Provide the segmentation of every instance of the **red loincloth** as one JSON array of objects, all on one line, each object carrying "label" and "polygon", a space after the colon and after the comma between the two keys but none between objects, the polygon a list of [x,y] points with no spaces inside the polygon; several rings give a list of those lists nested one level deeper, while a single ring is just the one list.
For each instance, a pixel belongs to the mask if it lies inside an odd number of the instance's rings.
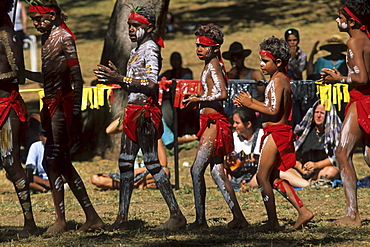
[{"label": "red loincloth", "polygon": [[145,118],[150,118],[152,121],[156,130],[157,139],[161,138],[163,131],[162,117],[162,113],[160,109],[157,105],[153,104],[151,98],[148,98],[147,102],[144,106],[128,104],[126,108],[123,121],[123,130],[128,137],[133,141],[137,143],[138,141],[137,134],[137,130],[141,124],[139,122],[140,114],[143,113]]},{"label": "red loincloth", "polygon": [[269,125],[263,128],[264,132],[261,141],[261,149],[265,139],[270,133],[275,143],[280,155],[281,163],[277,168],[282,171],[285,171],[295,166],[296,162],[296,155],[293,141],[294,139],[294,134],[291,126],[283,124],[276,125]]},{"label": "red loincloth", "polygon": [[72,145],[73,143],[71,137],[72,124],[73,114],[73,108],[74,104],[73,97],[73,91],[71,91],[71,92],[64,96],[59,96],[58,94],[55,98],[49,99],[47,99],[43,98],[43,101],[44,105],[42,111],[42,126],[47,133],[51,133],[51,120],[57,109],[61,107],[62,108],[66,119],[66,128],[68,133],[69,139],[67,146],[68,145]]},{"label": "red loincloth", "polygon": [[358,122],[359,124],[364,130],[367,134],[370,134],[370,95],[366,95],[359,91],[355,89],[354,89],[350,91],[350,101],[347,105],[346,107],[345,114],[347,114],[347,112],[351,103],[356,102],[356,106]]},{"label": "red loincloth", "polygon": [[234,143],[232,134],[231,125],[224,114],[218,113],[211,113],[207,114],[200,114],[200,129],[197,135],[199,139],[203,134],[206,128],[209,127],[210,123],[214,121],[216,122],[216,128],[217,132],[216,137],[214,144],[214,150],[213,157],[217,156],[222,157],[227,154],[231,153],[234,149]]},{"label": "red loincloth", "polygon": [[22,122],[26,122],[27,120],[27,112],[26,107],[22,98],[18,92],[14,90],[13,90],[8,98],[0,98],[0,129],[3,125],[9,114],[11,109],[13,109],[20,120]]}]

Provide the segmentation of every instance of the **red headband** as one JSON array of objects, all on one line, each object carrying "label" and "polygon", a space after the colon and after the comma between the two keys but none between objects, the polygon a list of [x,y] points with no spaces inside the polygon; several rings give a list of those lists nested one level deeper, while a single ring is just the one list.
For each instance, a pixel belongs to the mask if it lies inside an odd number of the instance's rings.
[{"label": "red headband", "polygon": [[[29,12],[32,13],[39,13],[44,14],[52,12],[54,12],[58,14],[60,14],[60,10],[56,9],[58,8],[43,6],[33,5],[29,5]],[[76,40],[76,38],[72,31],[70,30],[64,21],[64,20],[61,19],[61,27],[65,29],[68,33],[70,33],[73,39]]]},{"label": "red headband", "polygon": [[148,19],[142,15],[134,12],[131,12],[128,18],[128,19],[132,19],[142,23],[145,24],[149,25],[150,23]]},{"label": "red headband", "polygon": [[343,7],[343,10],[351,17],[356,21],[361,24],[362,24],[362,25],[360,29],[364,31],[365,31],[369,38],[370,38],[370,33],[367,27],[366,25],[365,27],[364,23],[363,25],[360,19],[355,16],[349,9],[348,7]]},{"label": "red headband", "polygon": [[276,60],[276,58],[269,52],[265,50],[260,50],[259,53],[268,57],[274,60]]},{"label": "red headband", "polygon": [[43,14],[53,12],[51,11],[58,13],[58,10],[55,8],[53,8],[45,6],[30,5],[29,8],[29,12],[37,13],[41,13]]},{"label": "red headband", "polygon": [[196,39],[196,44],[199,44],[209,46],[217,46],[220,45],[216,43],[211,39],[207,37],[203,36],[197,36]]}]

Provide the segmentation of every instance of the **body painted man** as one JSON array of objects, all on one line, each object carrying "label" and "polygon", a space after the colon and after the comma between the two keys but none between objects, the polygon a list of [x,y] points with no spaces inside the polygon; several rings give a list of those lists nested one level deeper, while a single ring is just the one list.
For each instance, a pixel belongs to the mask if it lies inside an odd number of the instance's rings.
[{"label": "body painted man", "polygon": [[77,141],[80,125],[81,103],[83,81],[79,64],[74,37],[73,33],[69,30],[64,21],[66,17],[62,12],[57,2],[53,0],[51,1],[30,1],[29,15],[36,29],[42,33],[42,73],[27,72],[26,76],[33,80],[44,83],[44,88],[45,96],[43,99],[44,104],[42,112],[42,125],[46,133],[47,140],[45,146],[43,165],[46,169],[50,181],[56,215],[56,220],[54,224],[46,230],[46,235],[61,233],[67,231],[65,214],[63,176],[80,204],[86,216],[86,221],[77,231],[83,232],[102,228],[104,224],[93,207],[81,178],[72,164],[70,154],[70,145]]},{"label": "body painted man", "polygon": [[370,46],[370,2],[367,0],[342,0],[339,8],[337,21],[338,27],[341,32],[347,32],[350,37],[347,43],[347,58],[348,76],[342,76],[337,69],[322,69],[323,73],[323,81],[327,83],[347,83],[351,86],[350,97],[350,101],[347,106],[345,118],[342,126],[340,140],[336,152],[337,159],[346,199],[346,215],[330,224],[335,225],[346,225],[361,226],[361,221],[358,209],[357,196],[357,178],[352,158],[357,144],[362,142],[365,146],[364,151],[364,157],[367,164],[370,165],[370,154],[369,150],[370,146],[370,121],[368,117],[370,114]]},{"label": "body painted man", "polygon": [[228,97],[226,83],[226,72],[221,58],[220,47],[223,42],[223,34],[217,25],[209,24],[200,27],[195,33],[196,37],[196,52],[199,59],[204,60],[205,64],[201,77],[201,82],[203,90],[203,95],[190,94],[184,99],[185,107],[189,107],[199,106],[200,114],[200,130],[197,135],[200,141],[198,147],[196,156],[191,169],[194,191],[194,197],[196,209],[196,220],[189,227],[190,229],[203,228],[208,228],[205,215],[205,207],[206,187],[204,173],[209,163],[212,177],[218,186],[233,214],[233,220],[227,224],[228,228],[246,228],[248,224],[241,210],[233,189],[227,177],[224,172],[223,159],[224,155],[231,153],[234,149],[231,125],[228,121],[221,102]]},{"label": "body painted man", "polygon": [[20,156],[20,145],[21,137],[24,125],[27,119],[27,114],[25,105],[19,93],[19,84],[25,84],[24,71],[24,64],[22,46],[22,42],[18,40],[7,12],[12,8],[13,1],[7,0],[0,0],[0,143],[0,160],[14,186],[20,203],[22,208],[24,219],[24,229],[19,233],[19,237],[23,238],[32,235],[37,235],[38,231],[33,216],[30,197],[29,184],[24,171],[21,165]]},{"label": "body painted man", "polygon": [[170,212],[170,219],[157,228],[162,229],[177,229],[186,226],[186,220],[181,211],[174,196],[168,176],[164,171],[158,159],[158,144],[157,140],[161,137],[163,130],[162,119],[162,113],[158,105],[158,85],[157,78],[160,70],[161,64],[160,46],[164,47],[161,39],[155,37],[154,31],[156,18],[154,10],[147,6],[140,6],[133,9],[128,17],[129,35],[130,40],[137,43],[137,47],[132,50],[130,54],[130,58],[128,62],[126,76],[120,75],[113,63],[109,61],[109,66],[99,65],[95,72],[99,81],[109,81],[120,84],[122,88],[128,92],[128,104],[125,110],[123,121],[123,130],[121,142],[121,151],[118,162],[120,173],[120,188],[119,211],[115,222],[107,230],[122,229],[129,228],[128,213],[134,182],[134,161],[139,149],[143,151],[143,160],[146,167],[156,181],[157,186],[166,202]]}]

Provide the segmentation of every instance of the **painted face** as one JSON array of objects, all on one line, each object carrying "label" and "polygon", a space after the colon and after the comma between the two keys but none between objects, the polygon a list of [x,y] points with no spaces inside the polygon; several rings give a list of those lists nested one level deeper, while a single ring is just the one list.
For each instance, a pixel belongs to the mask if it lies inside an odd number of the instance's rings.
[{"label": "painted face", "polygon": [[148,25],[132,19],[129,19],[127,23],[129,26],[129,37],[132,42],[136,42],[141,41],[144,37],[149,28],[149,26]]},{"label": "painted face", "polygon": [[238,113],[237,113],[233,115],[233,127],[234,127],[236,132],[238,135],[242,135],[243,136],[244,132],[245,134],[247,128],[243,122],[242,122]]},{"label": "painted face", "polygon": [[322,105],[318,105],[315,110],[314,113],[314,120],[316,125],[322,125],[324,123],[325,117],[325,107]]},{"label": "painted face", "polygon": [[45,13],[45,14],[31,12],[29,15],[32,21],[34,26],[37,30],[38,31],[42,33],[46,33],[46,32],[50,31],[53,25],[53,21],[55,18],[54,16],[49,13]]},{"label": "painted face", "polygon": [[260,55],[260,66],[261,70],[264,75],[271,75],[275,73],[278,69],[277,65],[276,65],[275,61],[274,61],[270,58],[265,55],[261,54]]},{"label": "painted face", "polygon": [[336,23],[337,21],[338,28],[340,32],[345,32],[347,30],[348,26],[347,20],[345,16],[341,13],[343,12],[342,8],[340,8],[338,13],[338,17],[336,19]]},{"label": "painted face", "polygon": [[215,56],[214,50],[213,47],[200,44],[196,44],[196,51],[197,55],[200,60],[204,60],[211,57]]},{"label": "painted face", "polygon": [[299,42],[297,37],[294,35],[292,34],[288,36],[286,42],[287,40],[287,42],[290,48],[291,47],[295,47],[297,46]]}]

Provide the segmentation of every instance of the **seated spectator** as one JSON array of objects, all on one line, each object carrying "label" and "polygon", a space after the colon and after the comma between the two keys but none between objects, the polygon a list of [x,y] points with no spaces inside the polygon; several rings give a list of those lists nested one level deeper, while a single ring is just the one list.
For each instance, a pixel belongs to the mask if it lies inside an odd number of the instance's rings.
[{"label": "seated spectator", "polygon": [[[134,169],[134,188],[145,189],[155,189],[157,188],[155,180],[146,168],[142,162],[142,154],[140,149],[135,160]],[[99,174],[95,174],[91,176],[91,182],[99,188],[103,190],[120,190],[120,173],[101,173]],[[158,141],[158,155],[160,163],[167,174],[170,178],[170,172],[167,166],[167,161],[164,146],[160,138]]]},{"label": "seated spectator", "polygon": [[232,67],[227,73],[229,79],[238,79],[253,80],[257,82],[257,83],[250,86],[248,90],[252,97],[262,102],[263,102],[264,98],[264,92],[265,88],[264,77],[260,70],[253,69],[245,66],[244,62],[246,57],[248,57],[251,53],[251,49],[244,49],[241,43],[237,42],[233,42],[230,46],[228,51],[222,53],[223,58],[230,61]]},{"label": "seated spectator", "polygon": [[225,156],[225,167],[231,183],[235,191],[239,191],[240,188],[245,185],[252,187],[258,186],[255,175],[257,171],[260,152],[260,141],[263,134],[263,130],[255,126],[257,119],[255,112],[248,108],[238,108],[234,110],[233,119],[233,126],[235,129],[233,136],[235,149],[233,153]]},{"label": "seated spectator", "polygon": [[[226,156],[224,163],[226,172],[235,191],[239,191],[239,189],[244,192],[246,191],[246,187],[257,187],[256,175],[260,153],[260,141],[263,134],[263,130],[256,127],[257,119],[256,114],[252,109],[242,107],[244,108],[238,108],[234,110],[233,119],[233,126],[235,130],[233,136],[235,149],[233,153]],[[280,178],[288,180],[294,187],[304,187],[308,185],[307,181],[293,173],[286,176],[282,173]]]},{"label": "seated spectator", "polygon": [[332,103],[330,111],[325,111],[325,107],[317,101],[307,112],[300,124],[296,126],[294,132],[298,136],[295,147],[297,152],[297,159],[295,169],[291,169],[285,172],[285,179],[292,181],[288,176],[300,176],[308,182],[317,180],[323,178],[327,178],[331,180],[338,179],[339,177],[339,172],[336,166],[335,151],[339,141],[340,129],[342,123],[336,112],[334,105]]},{"label": "seated spectator", "polygon": [[42,164],[43,159],[44,155],[44,145],[46,141],[45,132],[46,131],[40,130],[40,140],[35,142],[31,144],[27,157],[26,164],[26,171],[30,184],[30,190],[34,192],[47,192],[51,190],[50,183],[46,172]]},{"label": "seated spectator", "polygon": [[307,80],[320,80],[323,67],[324,68],[328,68],[330,69],[335,68],[343,75],[347,75],[348,71],[346,63],[346,56],[342,53],[347,50],[347,46],[338,35],[335,35],[329,39],[318,49],[329,52],[330,54],[324,57],[319,57],[314,64],[314,55],[318,53],[317,47],[320,41],[316,41],[311,52],[308,62],[307,67]]}]

